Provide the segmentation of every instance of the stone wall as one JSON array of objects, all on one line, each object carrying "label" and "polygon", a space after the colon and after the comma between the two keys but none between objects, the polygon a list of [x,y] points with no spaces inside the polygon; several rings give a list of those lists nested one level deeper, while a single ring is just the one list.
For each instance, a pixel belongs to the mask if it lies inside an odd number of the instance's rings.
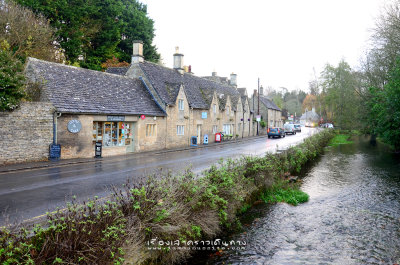
[{"label": "stone wall", "polygon": [[52,142],[53,132],[53,116],[54,108],[51,103],[37,102],[23,102],[19,108],[11,112],[0,112],[0,165],[32,161],[47,160],[49,155],[49,146]]}]

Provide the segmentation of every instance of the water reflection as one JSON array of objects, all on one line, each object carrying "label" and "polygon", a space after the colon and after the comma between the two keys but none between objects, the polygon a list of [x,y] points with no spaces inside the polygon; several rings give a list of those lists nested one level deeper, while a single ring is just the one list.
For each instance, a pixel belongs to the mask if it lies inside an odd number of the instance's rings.
[{"label": "water reflection", "polygon": [[399,158],[388,152],[384,146],[378,144],[374,146],[370,145],[367,138],[360,137],[356,139],[354,144],[329,149],[314,168],[306,174],[302,190],[310,194],[310,202],[296,207],[285,204],[279,204],[270,206],[264,205],[256,207],[249,212],[248,216],[256,215],[260,217],[252,221],[244,233],[234,236],[234,240],[246,240],[249,244],[245,251],[228,251],[220,257],[209,259],[198,264],[394,264],[400,262],[400,165]]}]

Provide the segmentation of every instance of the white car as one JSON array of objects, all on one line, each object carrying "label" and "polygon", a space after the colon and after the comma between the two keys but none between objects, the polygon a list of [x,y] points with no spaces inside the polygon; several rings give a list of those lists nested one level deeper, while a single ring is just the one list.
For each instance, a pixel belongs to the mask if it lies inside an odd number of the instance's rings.
[{"label": "white car", "polygon": [[296,134],[296,129],[294,125],[295,124],[285,124],[284,126],[285,134],[288,134],[289,133],[293,135],[294,134]]},{"label": "white car", "polygon": [[329,123],[327,125],[326,123],[326,128],[329,128],[333,129],[334,128],[333,124]]}]

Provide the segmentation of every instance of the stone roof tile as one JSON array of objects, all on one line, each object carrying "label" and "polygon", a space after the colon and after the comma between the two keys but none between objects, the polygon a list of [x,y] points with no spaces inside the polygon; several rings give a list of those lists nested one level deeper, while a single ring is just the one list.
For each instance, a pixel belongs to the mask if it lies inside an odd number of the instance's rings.
[{"label": "stone roof tile", "polygon": [[47,97],[60,112],[79,113],[141,115],[140,114],[159,116],[165,116],[165,114],[156,104],[140,80],[76,67],[30,58],[26,69],[27,74],[30,78],[43,83],[45,92]]}]

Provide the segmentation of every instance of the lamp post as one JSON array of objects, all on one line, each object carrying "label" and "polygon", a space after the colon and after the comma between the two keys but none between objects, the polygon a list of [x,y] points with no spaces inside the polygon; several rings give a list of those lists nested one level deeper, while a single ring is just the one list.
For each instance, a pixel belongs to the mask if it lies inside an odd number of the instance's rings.
[{"label": "lamp post", "polygon": [[257,137],[259,134],[259,123],[258,119],[260,114],[259,101],[260,103],[260,80],[258,77],[258,93],[257,91],[258,100],[257,107],[258,105],[257,118],[256,116],[257,122]]}]

